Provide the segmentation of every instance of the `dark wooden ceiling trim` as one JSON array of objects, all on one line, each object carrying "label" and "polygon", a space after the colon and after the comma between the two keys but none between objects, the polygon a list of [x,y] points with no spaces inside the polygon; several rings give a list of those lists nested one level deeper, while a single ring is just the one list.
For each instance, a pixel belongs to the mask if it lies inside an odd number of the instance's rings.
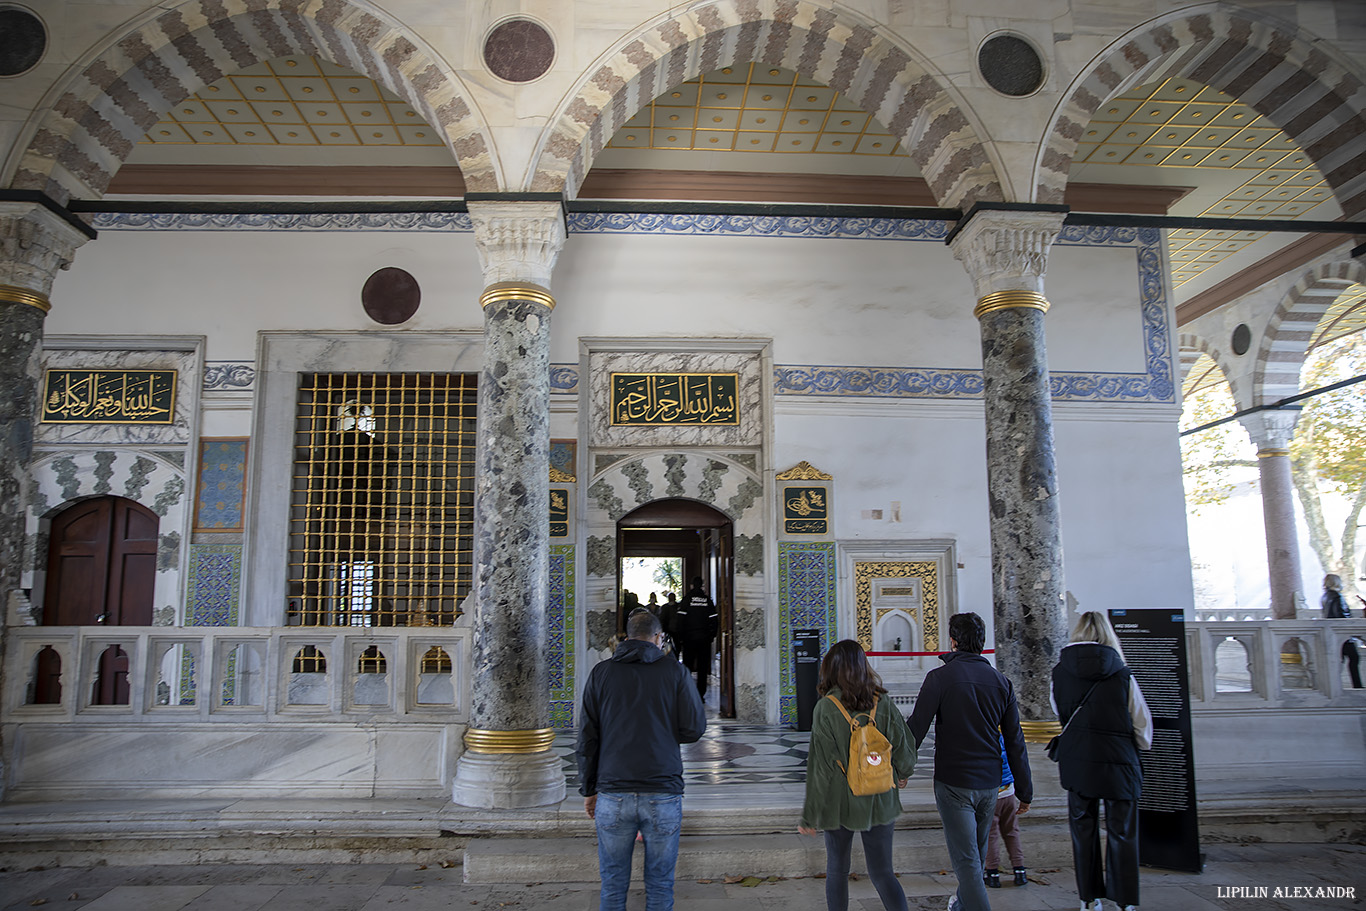
[{"label": "dark wooden ceiling trim", "polygon": [[[466,187],[458,167],[438,167],[145,165],[129,164],[119,169],[107,191],[110,195],[185,196],[345,196],[461,198]],[[932,207],[938,206],[924,179],[909,177],[598,168],[590,172],[579,193],[578,199],[610,199]],[[1162,215],[1191,188],[1158,186],[1075,183],[1068,186],[1066,203],[1074,211]]]}]

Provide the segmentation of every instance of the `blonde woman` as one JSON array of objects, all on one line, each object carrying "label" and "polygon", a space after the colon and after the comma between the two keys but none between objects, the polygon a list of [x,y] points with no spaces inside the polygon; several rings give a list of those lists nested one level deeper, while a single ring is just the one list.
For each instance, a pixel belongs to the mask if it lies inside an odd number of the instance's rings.
[{"label": "blonde woman", "polygon": [[[1143,696],[1125,663],[1120,643],[1106,614],[1093,610],[1080,616],[1052,674],[1054,703],[1062,725],[1070,725],[1060,739],[1058,758],[1061,783],[1067,794],[1076,881],[1083,911],[1102,911],[1102,898],[1109,898],[1126,911],[1136,911],[1139,900],[1138,805],[1143,783],[1138,751],[1152,749],[1152,718]],[[1106,851],[1102,862],[1099,831],[1099,802],[1105,805]]]}]

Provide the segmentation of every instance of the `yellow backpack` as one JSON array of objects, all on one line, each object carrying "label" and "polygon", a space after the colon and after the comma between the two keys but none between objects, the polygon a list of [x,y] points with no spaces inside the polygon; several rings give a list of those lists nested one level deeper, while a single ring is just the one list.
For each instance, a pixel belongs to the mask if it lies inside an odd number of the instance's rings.
[{"label": "yellow backpack", "polygon": [[856,721],[834,695],[827,695],[850,724],[849,763],[843,767],[849,788],[854,795],[865,796],[880,794],[892,790],[895,784],[890,741],[877,728],[874,720],[877,707],[876,696],[872,709],[867,712],[856,713],[856,717],[866,717],[866,721]]}]

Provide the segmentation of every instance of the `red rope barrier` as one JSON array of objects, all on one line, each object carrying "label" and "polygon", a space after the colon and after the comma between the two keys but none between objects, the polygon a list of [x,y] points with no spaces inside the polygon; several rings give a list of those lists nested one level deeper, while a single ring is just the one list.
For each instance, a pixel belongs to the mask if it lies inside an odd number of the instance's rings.
[{"label": "red rope barrier", "polygon": [[[868,651],[864,653],[869,657],[909,657],[932,656],[937,656],[947,653],[942,651],[932,651],[934,652],[922,651],[915,652],[909,651]],[[981,654],[993,654],[995,649],[986,649]]]}]

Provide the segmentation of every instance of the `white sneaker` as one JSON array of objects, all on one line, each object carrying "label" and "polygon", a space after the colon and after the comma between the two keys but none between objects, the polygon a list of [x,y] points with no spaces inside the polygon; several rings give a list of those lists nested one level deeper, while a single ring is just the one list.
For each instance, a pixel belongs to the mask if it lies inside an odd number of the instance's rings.
[{"label": "white sneaker", "polygon": [[947,911],[961,911],[961,904],[956,894],[955,894],[950,897],[947,907]]},{"label": "white sneaker", "polygon": [[1081,903],[1079,911],[1103,911],[1102,900],[1097,898],[1088,903],[1084,901]]},{"label": "white sneaker", "polygon": [[1138,906],[1131,904],[1124,907],[1124,911],[1138,911]]}]

